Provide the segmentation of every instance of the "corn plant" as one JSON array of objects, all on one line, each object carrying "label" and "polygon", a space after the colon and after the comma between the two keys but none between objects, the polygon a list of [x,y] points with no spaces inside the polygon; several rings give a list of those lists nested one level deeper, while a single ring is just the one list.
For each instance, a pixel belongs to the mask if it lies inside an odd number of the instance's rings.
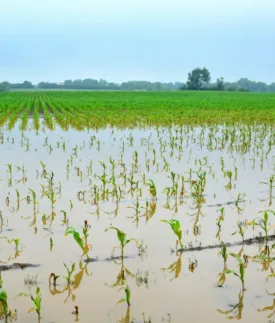
[{"label": "corn plant", "polygon": [[69,268],[64,262],[64,265],[67,271],[67,275],[63,277],[66,279],[67,283],[67,285],[71,285],[73,283],[71,277],[72,279],[72,275],[75,270],[75,263],[72,264],[71,268]]},{"label": "corn plant", "polygon": [[228,269],[226,269],[223,271],[227,274],[232,274],[236,276],[240,279],[242,285],[242,289],[244,290],[244,286],[245,282],[244,277],[245,279],[245,266],[246,266],[244,261],[238,255],[234,253],[230,253],[231,256],[235,258],[238,263],[239,271],[239,272]]},{"label": "corn plant", "polygon": [[125,293],[125,297],[121,299],[118,303],[118,304],[121,303],[126,302],[129,308],[130,304],[131,305],[130,301],[131,297],[131,292],[129,286],[127,285],[124,291]]},{"label": "corn plant", "polygon": [[72,234],[74,239],[77,244],[81,249],[83,251],[83,255],[84,255],[89,259],[88,253],[92,246],[92,245],[85,243],[85,236],[82,238],[81,239],[80,233],[73,228],[72,227],[68,227],[65,232],[65,236]]},{"label": "corn plant", "polygon": [[170,220],[162,220],[160,221],[169,224],[172,230],[177,237],[179,239],[176,242],[176,250],[179,243],[180,246],[182,250],[183,249],[182,238],[182,231],[180,227],[180,222],[177,220],[174,219]]},{"label": "corn plant", "polygon": [[39,322],[41,318],[41,311],[42,295],[39,287],[37,287],[35,296],[34,296],[30,294],[21,293],[17,296],[24,296],[30,298],[32,300],[34,307],[29,309],[28,313],[30,313],[36,311],[36,312],[38,316]]},{"label": "corn plant", "polygon": [[268,231],[273,228],[274,228],[274,225],[270,226],[269,225],[269,216],[270,214],[275,215],[275,212],[271,210],[266,210],[268,211],[263,211],[259,213],[263,213],[263,217],[258,223],[254,223],[257,225],[261,227],[264,232],[265,237],[265,241],[267,245],[268,239]]},{"label": "corn plant", "polygon": [[117,233],[117,237],[120,243],[120,246],[115,246],[113,249],[113,251],[118,248],[120,248],[121,252],[121,258],[123,261],[124,257],[124,249],[126,245],[133,241],[137,243],[136,239],[133,238],[129,239],[126,238],[127,234],[123,232],[117,228],[112,226],[106,229],[105,228],[105,232],[111,229],[111,230],[115,230]]},{"label": "corn plant", "polygon": [[242,236],[242,241],[244,241],[244,238],[245,228],[241,222],[239,221],[237,221],[238,231],[233,232],[232,235],[240,234],[241,238]]},{"label": "corn plant", "polygon": [[8,296],[5,290],[3,289],[2,285],[3,281],[2,283],[1,272],[0,274],[0,280],[1,278],[0,285],[0,302],[2,305],[2,309],[5,321],[6,323],[8,318],[8,317],[10,314],[8,306]]},{"label": "corn plant", "polygon": [[149,186],[149,190],[151,197],[156,198],[157,196],[157,192],[155,183],[150,179],[149,179],[146,185]]}]

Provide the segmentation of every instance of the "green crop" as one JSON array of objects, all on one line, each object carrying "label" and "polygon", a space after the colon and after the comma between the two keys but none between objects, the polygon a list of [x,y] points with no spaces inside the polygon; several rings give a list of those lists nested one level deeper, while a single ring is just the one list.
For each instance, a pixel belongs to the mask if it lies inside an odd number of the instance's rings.
[{"label": "green crop", "polygon": [[89,244],[85,243],[86,238],[84,234],[84,236],[85,237],[81,238],[80,233],[73,228],[72,227],[68,227],[65,232],[65,236],[69,235],[73,235],[74,240],[81,249],[82,250],[84,255],[88,258],[89,258],[88,253],[92,246]]},{"label": "green crop", "polygon": [[116,246],[112,249],[115,250],[116,248],[120,248],[121,252],[121,257],[123,260],[124,256],[124,249],[126,245],[133,241],[137,243],[136,239],[133,238],[129,239],[125,238],[128,236],[124,232],[115,227],[110,227],[106,229],[105,228],[105,232],[109,230],[115,230],[117,233],[117,237],[120,243],[120,246]]},{"label": "green crop", "polygon": [[177,237],[179,239],[176,242],[176,249],[178,244],[180,245],[181,249],[183,249],[182,238],[182,232],[179,221],[174,219],[170,220],[162,220],[162,222],[169,224],[172,230]]},{"label": "green crop", "polygon": [[31,294],[20,293],[18,296],[24,296],[30,298],[32,300],[34,307],[29,309],[28,313],[29,312],[30,313],[34,311],[36,311],[36,312],[38,316],[40,322],[41,314],[41,309],[42,297],[41,292],[39,287],[37,287],[35,296],[34,296]]}]

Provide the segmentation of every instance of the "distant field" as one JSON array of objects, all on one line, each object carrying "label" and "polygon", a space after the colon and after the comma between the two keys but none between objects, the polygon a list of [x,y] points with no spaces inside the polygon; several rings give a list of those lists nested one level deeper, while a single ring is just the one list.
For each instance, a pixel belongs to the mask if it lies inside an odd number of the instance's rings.
[{"label": "distant field", "polygon": [[114,126],[121,127],[180,124],[216,124],[237,122],[244,123],[270,123],[275,121],[275,94],[269,93],[209,92],[184,91],[180,92],[125,92],[79,91],[75,92],[69,91],[44,91],[40,92],[16,92],[0,93],[0,125],[7,123],[11,126],[20,118],[24,129],[30,116],[33,118],[37,128],[43,116],[47,125],[50,129],[57,123],[64,128],[71,126],[77,128]]}]

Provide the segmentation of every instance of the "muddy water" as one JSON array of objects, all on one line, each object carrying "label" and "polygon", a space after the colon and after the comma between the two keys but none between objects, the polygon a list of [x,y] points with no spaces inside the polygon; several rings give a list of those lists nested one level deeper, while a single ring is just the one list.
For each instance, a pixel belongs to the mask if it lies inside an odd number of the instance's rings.
[{"label": "muddy water", "polygon": [[[2,272],[3,288],[7,291],[9,308],[17,311],[17,322],[37,322],[38,318],[35,312],[27,314],[32,306],[30,298],[16,297],[20,292],[35,294],[36,286],[40,287],[42,295],[41,322],[159,322],[224,322],[230,318],[239,319],[245,322],[267,322],[275,312],[274,278],[266,279],[272,271],[273,264],[252,259],[264,248],[259,245],[244,246],[241,255],[245,254],[250,257],[245,272],[245,288],[242,292],[239,278],[228,274],[223,287],[217,287],[218,275],[224,268],[223,258],[217,254],[219,249],[179,253],[171,252],[176,246],[176,237],[164,219],[177,219],[181,224],[184,247],[213,245],[223,241],[228,242],[241,241],[241,235],[232,235],[237,229],[237,220],[242,221],[246,239],[263,233],[258,226],[254,230],[244,223],[260,216],[259,211],[274,209],[268,186],[260,183],[269,181],[275,170],[273,130],[263,126],[251,127],[227,127],[199,128],[183,127],[125,130],[108,129],[97,131],[78,132],[72,129],[66,132],[56,126],[54,132],[42,127],[37,133],[30,122],[29,130],[21,132],[19,124],[12,130],[2,129],[0,138],[1,146],[0,175],[1,207],[3,221],[0,244],[1,264],[27,263],[40,265],[35,268],[19,269]],[[122,265],[120,260],[107,260],[118,243],[115,231],[104,231],[112,225],[127,233],[127,237],[137,239],[139,246],[143,240],[143,253],[133,241],[125,247],[125,281],[119,286],[115,285]],[[90,225],[88,241],[92,246],[89,256],[97,260],[86,265],[82,251],[71,236],[64,236],[67,226],[76,228],[81,234],[85,219]],[[118,203],[112,193],[110,156],[115,162],[114,174],[117,184],[123,193]],[[45,166],[47,175],[53,173],[54,203],[43,193],[47,184],[41,161]],[[201,175],[205,175],[205,186],[199,208],[194,196],[194,186]],[[68,265],[76,264],[71,286],[66,285],[64,262]],[[164,189],[172,186],[171,171],[176,174],[175,180],[178,184],[178,192],[168,199]],[[103,175],[103,168],[99,162],[106,163],[107,188],[109,192],[102,196],[103,185],[98,177]],[[117,302],[124,297],[124,289],[127,284],[131,290],[131,306]],[[152,197],[146,184],[150,178],[155,182],[158,199]],[[238,264],[232,256],[228,256],[227,267],[238,272]],[[49,286],[48,280],[51,273],[62,276],[57,280],[57,286]],[[100,199],[94,202],[93,190],[94,184],[100,189]],[[217,222],[224,207],[224,218],[219,236]],[[10,239],[20,238],[18,250],[3,237]],[[228,248],[228,252],[241,253],[242,246]],[[130,177],[132,172],[134,181],[139,183],[131,192]],[[275,217],[270,214],[269,226],[272,235]],[[36,192],[37,202],[34,207],[30,189]],[[144,216],[147,202],[152,211],[150,216]],[[79,306],[79,317],[72,314],[75,306]],[[63,209],[67,214],[67,223],[63,222]],[[80,191],[85,193],[85,200],[77,195]],[[139,205],[137,213],[133,208],[138,199]],[[232,177],[230,181],[226,171],[232,171]],[[181,193],[182,179],[184,175],[184,189]],[[125,183],[122,174],[125,169],[126,175]],[[18,206],[16,189],[20,195]],[[12,165],[12,173],[9,172],[8,164]],[[27,280],[35,277],[31,285]],[[235,205],[239,194],[241,201]],[[120,255],[117,248],[114,255]],[[26,202],[30,195],[30,205]],[[50,238],[54,244],[51,249]]]}]

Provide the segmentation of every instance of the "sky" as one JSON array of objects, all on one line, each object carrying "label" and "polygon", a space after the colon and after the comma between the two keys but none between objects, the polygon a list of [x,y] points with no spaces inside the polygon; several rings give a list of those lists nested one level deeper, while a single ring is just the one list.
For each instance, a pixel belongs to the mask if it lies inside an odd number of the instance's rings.
[{"label": "sky", "polygon": [[129,80],[168,81],[186,81],[188,72],[196,67],[208,67],[214,80],[222,75],[226,81],[235,81],[243,76],[253,80],[270,83],[275,81],[275,0],[99,0],[39,0],[0,0],[0,81],[21,82],[28,80],[35,84],[41,81],[58,82],[69,79],[100,78],[115,82],[120,82]]}]

